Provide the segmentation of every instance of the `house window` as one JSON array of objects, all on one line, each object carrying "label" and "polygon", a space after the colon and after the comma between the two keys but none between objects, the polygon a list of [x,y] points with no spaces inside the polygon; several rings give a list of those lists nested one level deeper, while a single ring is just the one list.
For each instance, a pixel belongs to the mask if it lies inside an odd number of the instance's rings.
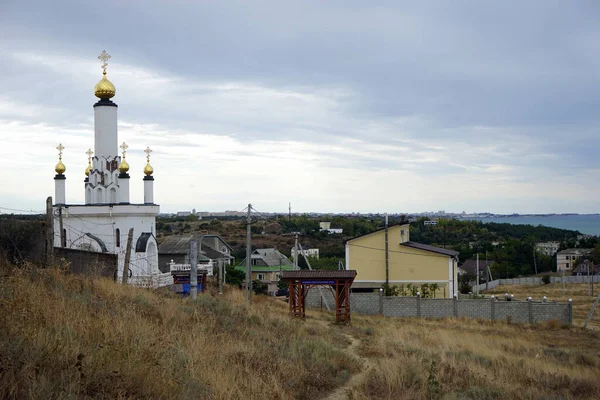
[{"label": "house window", "polygon": [[115,232],[115,239],[116,247],[119,248],[120,246],[120,230],[118,227]]},{"label": "house window", "polygon": [[265,275],[261,273],[260,273],[258,274],[257,275],[257,279],[261,281],[265,280]]},{"label": "house window", "polygon": [[569,268],[569,263],[566,263],[566,268]]}]

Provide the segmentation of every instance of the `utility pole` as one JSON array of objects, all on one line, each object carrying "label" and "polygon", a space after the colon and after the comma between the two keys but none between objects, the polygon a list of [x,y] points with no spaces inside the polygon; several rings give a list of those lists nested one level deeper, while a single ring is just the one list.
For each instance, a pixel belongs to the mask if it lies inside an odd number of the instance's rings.
[{"label": "utility pole", "polygon": [[476,282],[477,288],[476,293],[479,294],[479,255],[477,252],[476,261]]},{"label": "utility pole", "polygon": [[533,254],[534,266],[535,274],[537,277],[538,271],[537,273],[536,257],[535,246],[534,244],[533,250]]},{"label": "utility pole", "polygon": [[61,246],[62,248],[66,247],[66,240],[65,233],[63,225],[62,206],[63,205],[59,205],[59,225],[61,242]]},{"label": "utility pole", "polygon": [[[325,297],[322,291],[320,286],[316,286],[322,299],[323,304],[325,304],[327,311],[331,312],[331,310]],[[301,252],[304,257],[307,264],[309,270],[313,270],[310,264],[310,262],[301,244],[299,244],[299,247]]]},{"label": "utility pole", "polygon": [[289,204],[289,216],[288,218],[291,222],[291,201]]},{"label": "utility pole", "polygon": [[53,264],[53,258],[54,236],[53,208],[52,205],[52,197],[48,197],[46,201],[46,238],[45,251],[46,249],[45,258],[45,265],[49,266]]},{"label": "utility pole", "polygon": [[386,284],[386,288],[389,287],[389,261],[388,240],[388,215],[386,212],[385,219],[385,262]]},{"label": "utility pole", "polygon": [[123,271],[122,282],[123,284],[127,284],[128,280],[130,260],[131,254],[132,244],[133,238],[134,228],[130,228],[128,233],[128,237],[127,241],[125,258],[124,260]]},{"label": "utility pole", "polygon": [[298,262],[299,257],[298,250],[298,234],[295,234],[294,256],[293,265],[295,270],[299,269]]},{"label": "utility pole", "polygon": [[198,287],[197,289],[198,281],[197,261],[198,259],[198,240],[191,240],[189,249],[190,269],[190,294],[193,300],[197,300],[197,295]]},{"label": "utility pole", "polygon": [[251,211],[252,207],[251,204],[248,204],[247,215],[247,233],[246,256],[246,282],[247,298],[250,304],[252,304],[252,282],[251,259]]},{"label": "utility pole", "polygon": [[486,284],[486,292],[489,288],[489,270],[488,257],[488,253],[486,249],[485,258],[485,262]]}]

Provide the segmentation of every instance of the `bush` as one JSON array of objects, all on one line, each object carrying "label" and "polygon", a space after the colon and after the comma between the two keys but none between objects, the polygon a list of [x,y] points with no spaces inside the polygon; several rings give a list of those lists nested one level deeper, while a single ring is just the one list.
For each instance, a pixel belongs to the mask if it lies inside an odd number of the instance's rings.
[{"label": "bush", "polygon": [[542,282],[546,285],[550,284],[550,276],[548,275],[546,275],[542,277]]}]

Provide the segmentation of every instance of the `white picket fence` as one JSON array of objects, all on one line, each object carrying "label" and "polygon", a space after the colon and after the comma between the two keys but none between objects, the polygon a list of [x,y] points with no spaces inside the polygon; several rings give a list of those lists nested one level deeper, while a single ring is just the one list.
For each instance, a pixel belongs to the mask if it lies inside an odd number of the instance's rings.
[{"label": "white picket fence", "polygon": [[155,288],[168,286],[173,284],[173,278],[170,272],[168,273],[162,273],[150,275],[140,276],[134,276],[128,279],[128,283],[133,286],[140,287],[151,288]]},{"label": "white picket fence", "polygon": [[[538,277],[523,277],[525,278],[499,279],[478,285],[474,285],[472,289],[473,292],[488,290],[497,288],[498,286],[505,285],[543,285],[542,278]],[[562,283],[564,278],[565,283],[590,283],[588,282],[600,283],[600,275],[596,275],[592,276],[567,276],[563,277],[559,276],[550,276],[550,283]]]}]

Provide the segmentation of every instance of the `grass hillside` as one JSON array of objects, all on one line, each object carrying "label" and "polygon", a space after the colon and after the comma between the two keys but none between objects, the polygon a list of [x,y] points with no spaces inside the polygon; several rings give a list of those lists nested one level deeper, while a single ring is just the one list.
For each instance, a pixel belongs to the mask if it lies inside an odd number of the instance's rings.
[{"label": "grass hillside", "polygon": [[171,296],[167,292],[125,287],[104,279],[63,275],[59,270],[30,269],[6,271],[0,279],[0,399],[96,398],[307,399],[596,399],[600,397],[600,335],[598,331],[564,327],[554,323],[532,326],[460,319],[427,320],[353,316],[352,326],[335,326],[331,314],[310,310],[305,321],[292,320],[287,313],[287,305],[279,300],[258,296],[250,308],[239,291],[233,289],[220,298],[214,293],[201,294],[196,302]]},{"label": "grass hillside", "polygon": [[122,286],[105,279],[63,276],[59,270],[15,270],[0,280],[0,398],[35,399],[62,398],[166,398],[264,399],[265,393],[270,398],[314,398],[345,382],[351,374],[359,370],[359,362],[339,349],[348,345],[347,340],[325,327],[310,327],[299,321],[288,319],[286,304],[259,297],[251,309],[245,305],[240,291],[232,291],[222,299],[202,294],[196,302],[146,290]]}]

